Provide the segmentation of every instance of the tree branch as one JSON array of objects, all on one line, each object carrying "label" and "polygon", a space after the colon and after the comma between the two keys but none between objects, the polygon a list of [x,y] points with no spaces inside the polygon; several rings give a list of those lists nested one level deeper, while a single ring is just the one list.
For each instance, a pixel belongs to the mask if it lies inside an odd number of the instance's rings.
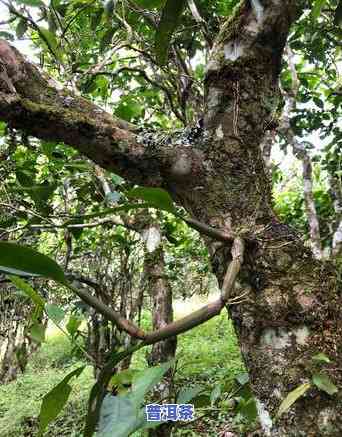
[{"label": "tree branch", "polygon": [[119,329],[123,330],[133,337],[140,339],[144,339],[145,335],[143,331],[138,327],[128,320],[124,318],[117,312],[112,309],[103,303],[101,301],[84,290],[69,284],[68,287],[71,290],[77,295],[86,303],[95,309],[110,321],[116,325]]},{"label": "tree branch", "polygon": [[225,305],[229,303],[229,298],[234,286],[236,278],[240,270],[243,260],[244,245],[242,239],[236,238],[232,248],[232,260],[228,267],[225,277],[221,292],[221,297],[217,300],[204,306],[198,310],[187,316],[150,333],[146,333],[144,337],[144,344],[153,344],[159,341],[185,332],[203,323],[220,314]]},{"label": "tree branch", "polygon": [[[178,154],[172,147],[161,146],[149,134],[148,143],[143,134],[139,134],[136,127],[122,120],[114,118],[97,106],[65,89],[60,91],[47,79],[13,47],[4,40],[0,40],[0,118],[8,123],[11,127],[22,129],[27,133],[43,140],[50,140],[63,142],[70,145],[102,167],[116,172],[134,183],[146,185],[163,185],[165,176],[169,176]],[[186,152],[188,156],[192,153],[188,147]],[[181,146],[177,145],[178,151]]]},{"label": "tree branch", "polygon": [[85,302],[94,308],[101,314],[121,329],[128,333],[131,336],[143,340],[143,344],[149,345],[183,333],[199,325],[220,314],[225,305],[229,305],[229,298],[234,287],[236,278],[240,270],[243,260],[244,244],[241,238],[235,238],[232,249],[232,260],[227,269],[221,292],[221,297],[217,300],[204,306],[198,310],[188,315],[157,330],[147,333],[142,330],[132,322],[124,318],[117,312],[110,308],[88,292],[70,284],[67,286]]}]

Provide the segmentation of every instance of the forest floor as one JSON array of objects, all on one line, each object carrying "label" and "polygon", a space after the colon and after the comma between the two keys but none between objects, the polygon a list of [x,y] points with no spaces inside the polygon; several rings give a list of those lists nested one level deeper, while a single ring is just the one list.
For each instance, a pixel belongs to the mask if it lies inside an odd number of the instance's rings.
[{"label": "forest floor", "polygon": [[[173,430],[173,436],[211,436],[228,435],[223,431],[234,431],[235,436],[242,436],[249,427],[248,419],[234,409],[233,395],[236,391],[236,377],[244,372],[243,366],[233,329],[224,312],[221,315],[183,335],[179,336],[177,352],[177,370],[175,378],[175,386],[181,388],[202,385],[205,391],[195,402],[196,417],[203,416],[203,418],[185,426],[179,426]],[[73,353],[73,346],[65,336],[55,329],[48,329],[47,340],[31,359],[25,374],[20,376],[16,381],[0,387],[0,437],[20,437],[37,435],[37,418],[43,396],[73,369],[85,364],[84,359],[78,354]],[[89,390],[94,382],[92,368],[88,365],[80,376],[72,382],[73,389],[68,404],[56,421],[51,424],[46,435],[53,437],[80,437]],[[175,308],[176,318],[183,316],[183,312],[188,312],[200,306],[201,302],[197,297],[188,302],[176,302]],[[147,365],[145,357],[147,347],[137,352],[133,358],[132,367],[136,369],[144,369]],[[216,400],[213,404],[207,402],[216,386]],[[140,433],[135,433],[135,437],[141,437]]]}]

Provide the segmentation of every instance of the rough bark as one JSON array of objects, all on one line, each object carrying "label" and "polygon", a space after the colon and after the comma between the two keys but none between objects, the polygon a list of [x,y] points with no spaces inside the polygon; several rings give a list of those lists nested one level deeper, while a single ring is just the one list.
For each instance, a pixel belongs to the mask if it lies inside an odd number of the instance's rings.
[{"label": "rough bark", "polygon": [[[272,211],[270,183],[266,174],[260,148],[264,133],[272,119],[279,95],[278,80],[283,51],[290,25],[299,14],[301,2],[293,0],[242,1],[233,18],[224,25],[214,44],[207,68],[205,83],[206,112],[203,137],[196,144],[176,145],[154,143],[152,147],[131,131],[102,113],[98,114],[93,106],[75,97],[71,109],[63,107],[63,94],[40,92],[41,99],[27,94],[25,83],[37,82],[26,77],[28,70],[43,89],[46,85],[36,71],[32,72],[17,53],[2,43],[0,53],[6,74],[0,97],[0,117],[38,137],[65,141],[77,148],[100,165],[112,169],[135,182],[165,186],[180,203],[198,219],[230,236],[245,241],[245,252],[240,281],[248,296],[237,305],[228,306],[239,340],[243,356],[251,377],[251,383],[258,401],[259,414],[264,434],[273,437],[324,436],[340,436],[342,432],[341,391],[333,397],[313,388],[275,423],[272,419],[285,395],[300,384],[310,379],[312,370],[311,357],[321,351],[330,357],[331,363],[323,366],[337,387],[341,387],[342,377],[339,365],[342,358],[341,290],[332,267],[314,260],[297,235],[288,227],[280,223]],[[213,268],[221,284],[227,264],[231,258],[229,243],[208,241]]]},{"label": "rough bark", "polygon": [[[162,185],[166,176],[189,173],[190,169],[182,168],[182,162],[174,168],[177,161],[177,149],[170,147],[167,141],[160,147],[161,142],[149,135],[143,135],[132,125],[119,119],[114,118],[99,107],[67,90],[58,90],[56,85],[49,79],[44,77],[35,66],[26,61],[22,55],[5,41],[0,39],[0,119],[7,121],[11,127],[23,129],[29,134],[45,140],[57,140],[76,147],[80,152],[102,167],[113,170],[133,182],[148,185]],[[192,152],[184,150],[185,156]]]},{"label": "rough bark", "polygon": [[[341,357],[341,298],[335,274],[331,266],[315,262],[298,237],[286,226],[279,223],[271,210],[269,189],[258,146],[263,136],[263,129],[271,119],[270,103],[277,98],[279,65],[291,15],[296,13],[295,2],[269,2],[269,7],[264,10],[261,29],[260,22],[251,9],[242,8],[239,13],[239,20],[222,30],[221,41],[215,46],[207,75],[207,111],[206,124],[210,138],[208,152],[215,149],[215,157],[209,161],[213,165],[211,185],[216,198],[203,204],[202,220],[211,220],[216,213],[205,216],[220,198],[221,217],[227,216],[225,223],[233,232],[252,240],[247,246],[245,261],[241,277],[245,287],[250,289],[247,302],[231,308],[230,313],[237,331],[242,351],[258,401],[260,417],[265,435],[279,436],[322,435],[340,435],[342,428],[342,420],[340,416],[341,401],[314,390],[295,404],[290,413],[284,416],[275,424],[271,421],[281,401],[289,391],[310,378],[310,359],[317,352],[322,351],[331,357],[335,365],[327,366],[327,371],[337,383],[341,380],[341,373],[335,369]],[[223,255],[217,249],[213,257],[219,259],[216,270],[219,278]]]}]

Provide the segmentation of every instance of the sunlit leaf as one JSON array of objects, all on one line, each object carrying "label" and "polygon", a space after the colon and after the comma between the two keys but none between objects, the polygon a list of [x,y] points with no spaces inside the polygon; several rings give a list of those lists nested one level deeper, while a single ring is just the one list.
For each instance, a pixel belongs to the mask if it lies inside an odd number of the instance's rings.
[{"label": "sunlit leaf", "polygon": [[323,353],[319,353],[315,355],[312,358],[313,361],[325,363],[330,363],[331,361],[329,357]]},{"label": "sunlit leaf", "polygon": [[19,4],[21,4],[34,7],[44,6],[44,2],[41,0],[17,0],[15,1]]},{"label": "sunlit leaf", "polygon": [[324,373],[319,373],[312,375],[312,381],[316,386],[316,387],[325,392],[331,396],[338,392],[337,388],[328,375]]},{"label": "sunlit leaf", "polygon": [[288,394],[285,398],[281,403],[278,410],[277,415],[277,417],[279,417],[290,409],[291,406],[301,397],[311,388],[311,384],[309,383],[304,383],[299,386]]},{"label": "sunlit leaf", "polygon": [[66,323],[66,328],[70,335],[73,336],[77,333],[78,329],[80,326],[82,322],[82,320],[80,317],[73,315],[71,315],[69,319],[67,325]]},{"label": "sunlit leaf", "polygon": [[316,19],[317,19],[321,12],[321,11],[327,0],[316,0],[315,2],[311,13],[313,18]]},{"label": "sunlit leaf", "polygon": [[71,386],[67,383],[74,377],[78,377],[82,372],[86,366],[83,366],[76,369],[71,372],[57,385],[48,393],[44,396],[41,407],[39,417],[39,424],[40,436],[51,421],[55,419],[64,407],[67,401],[72,390]]},{"label": "sunlit leaf", "polygon": [[31,299],[33,303],[42,309],[44,308],[45,302],[45,301],[27,282],[20,278],[16,276],[9,276],[9,278],[14,285],[20,289]]},{"label": "sunlit leaf", "polygon": [[64,319],[65,315],[65,314],[64,310],[57,305],[53,304],[46,304],[45,306],[45,310],[47,315],[54,323],[58,324]]},{"label": "sunlit leaf", "polygon": [[60,53],[58,49],[58,42],[54,33],[50,31],[50,30],[43,27],[39,27],[39,33],[42,38],[48,47],[52,52],[57,59],[60,59]]},{"label": "sunlit leaf", "polygon": [[36,322],[34,322],[30,328],[29,330],[30,336],[35,342],[40,343],[44,342],[45,340],[45,333],[46,329],[45,326],[40,323]]},{"label": "sunlit leaf", "polygon": [[135,187],[127,193],[127,196],[131,198],[135,198],[143,200],[148,203],[152,206],[163,210],[171,212],[175,212],[176,210],[171,197],[165,190],[158,188]]}]

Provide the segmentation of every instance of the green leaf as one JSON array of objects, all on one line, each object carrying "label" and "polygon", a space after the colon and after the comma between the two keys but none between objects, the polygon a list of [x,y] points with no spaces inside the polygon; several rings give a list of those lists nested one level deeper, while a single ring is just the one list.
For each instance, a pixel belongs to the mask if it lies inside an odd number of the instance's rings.
[{"label": "green leaf", "polygon": [[216,401],[220,398],[222,390],[221,385],[219,384],[217,384],[213,389],[210,395],[211,406],[212,405],[214,405]]},{"label": "green leaf", "polygon": [[334,24],[337,26],[341,24],[342,22],[342,0],[340,0],[336,8],[334,18]]},{"label": "green leaf", "polygon": [[118,386],[129,385],[132,383],[133,377],[139,373],[140,373],[140,371],[133,369],[127,369],[117,373],[111,378],[110,383],[113,386]]},{"label": "green leaf", "polygon": [[30,336],[35,342],[40,343],[44,342],[45,340],[45,330],[46,332],[45,326],[41,324],[42,323],[34,322],[30,328],[29,330]]},{"label": "green leaf", "polygon": [[172,36],[178,25],[185,6],[185,0],[167,0],[164,8],[162,12],[161,19],[158,26],[155,37],[155,48],[157,61],[160,65],[164,65],[167,62],[168,52]]},{"label": "green leaf", "polygon": [[42,185],[38,185],[30,187],[25,188],[25,191],[29,194],[30,194],[33,199],[36,203],[39,202],[46,202],[53,193],[56,188],[56,184],[40,184]]},{"label": "green leaf", "polygon": [[39,33],[41,37],[48,47],[53,53],[56,58],[60,60],[61,58],[61,54],[59,49],[58,48],[58,42],[54,33],[47,29],[42,27],[39,27]]},{"label": "green leaf", "polygon": [[69,332],[71,336],[74,336],[76,333],[82,322],[82,320],[80,317],[73,315],[71,315],[66,326],[67,331]]},{"label": "green leaf", "polygon": [[312,9],[312,11],[311,13],[313,18],[316,20],[319,16],[323,7],[325,4],[327,0],[316,0]]},{"label": "green leaf", "polygon": [[6,123],[2,121],[0,121],[0,136],[3,136],[5,134],[6,128]]},{"label": "green leaf", "polygon": [[124,183],[124,179],[118,175],[114,173],[111,173],[111,180],[115,186],[120,185]]},{"label": "green leaf", "polygon": [[97,437],[127,437],[144,423],[142,419],[138,417],[138,410],[132,400],[126,396],[115,396],[107,395],[104,399],[101,410],[98,430],[96,434]]},{"label": "green leaf", "polygon": [[28,283],[22,279],[18,277],[14,276],[9,276],[9,278],[14,285],[25,293],[32,301],[36,306],[41,308],[42,309],[43,309],[45,305],[45,301]]},{"label": "green leaf", "polygon": [[330,363],[331,361],[329,357],[323,353],[319,353],[315,355],[312,358],[313,361],[326,363]]},{"label": "green leaf", "polygon": [[44,2],[41,0],[17,0],[18,5],[19,4],[23,4],[29,6],[35,7],[44,6]]},{"label": "green leaf", "polygon": [[249,374],[245,372],[238,374],[235,378],[238,383],[243,386],[244,385],[246,385],[249,381]]},{"label": "green leaf", "polygon": [[195,408],[200,408],[207,407],[211,405],[210,396],[207,394],[201,394],[193,398],[192,402]]},{"label": "green leaf", "polygon": [[237,407],[237,412],[238,412],[244,416],[248,421],[250,423],[254,422],[256,419],[258,414],[255,399],[252,397],[248,399],[241,399]]},{"label": "green leaf", "polygon": [[166,0],[136,0],[136,2],[135,3],[142,7],[150,10],[153,9],[161,9],[165,4]]},{"label": "green leaf", "polygon": [[8,32],[4,31],[0,31],[0,38],[7,39],[5,40],[13,41],[14,39],[13,35]]},{"label": "green leaf", "polygon": [[149,368],[145,370],[137,375],[133,377],[132,386],[132,391],[130,397],[134,405],[139,406],[143,402],[145,394],[155,386],[159,382],[160,382],[166,372],[170,369],[172,362],[168,362],[158,366]]},{"label": "green leaf", "polygon": [[20,19],[16,27],[16,34],[17,38],[21,38],[24,35],[28,28],[27,21],[23,19]]},{"label": "green leaf", "polygon": [[53,51],[57,48],[57,40],[54,33],[50,32],[51,31],[47,29],[42,27],[39,27],[39,32],[45,41]]},{"label": "green leaf", "polygon": [[325,392],[331,396],[338,392],[338,390],[334,383],[333,383],[328,375],[324,373],[320,373],[318,374],[314,374],[312,377],[312,381],[316,386],[316,387]]},{"label": "green leaf", "polygon": [[65,315],[65,313],[63,309],[58,306],[54,304],[46,304],[45,306],[45,310],[47,315],[54,323],[58,324],[64,319]]},{"label": "green leaf", "polygon": [[16,173],[16,178],[21,186],[26,188],[31,186],[34,184],[34,180],[32,174],[26,170],[17,170]]},{"label": "green leaf", "polygon": [[44,396],[41,407],[39,417],[39,427],[40,435],[42,435],[48,424],[56,418],[60,412],[64,407],[67,401],[72,390],[71,386],[67,383],[74,377],[77,377],[81,374],[85,367],[86,366],[82,366],[69,373],[63,380],[48,393]]},{"label": "green leaf", "polygon": [[115,115],[118,117],[127,121],[132,121],[133,119],[141,116],[144,110],[143,106],[139,103],[135,101],[131,98],[124,97],[119,104],[115,111]]},{"label": "green leaf", "polygon": [[59,266],[50,258],[28,247],[9,242],[0,242],[0,271],[6,273],[14,274],[20,276],[41,276],[50,279],[52,279],[59,283],[64,284],[67,282],[63,272]]},{"label": "green leaf", "polygon": [[176,210],[171,197],[166,191],[160,188],[153,188],[137,187],[130,190],[126,195],[131,198],[135,198],[143,200],[149,204],[153,207],[173,213],[177,212]]},{"label": "green leaf", "polygon": [[283,413],[287,412],[293,404],[311,388],[311,384],[309,383],[304,383],[299,386],[288,394],[282,402],[279,407],[276,417],[280,417]]},{"label": "green leaf", "polygon": [[104,34],[100,42],[100,48],[99,46],[100,52],[103,52],[106,48],[112,41],[112,39],[117,29],[115,28],[109,28]]},{"label": "green leaf", "polygon": [[[135,351],[141,348],[141,345],[135,345],[121,352],[115,352],[110,356],[111,362],[111,366],[106,372],[105,378],[107,382],[107,375],[109,378],[108,383],[112,374],[112,368],[122,360]],[[83,434],[84,437],[91,437],[94,433],[97,425],[98,419],[98,410],[99,409],[95,408],[88,414]],[[90,393],[89,402],[92,403],[97,399],[99,399],[98,396],[102,396],[102,389],[100,385],[96,382],[92,388]],[[97,405],[100,406],[100,404]]]},{"label": "green leaf", "polygon": [[180,404],[185,404],[192,400],[194,398],[200,393],[203,392],[204,388],[203,386],[198,385],[193,387],[187,388],[183,388],[179,393],[177,397],[177,403]]}]

